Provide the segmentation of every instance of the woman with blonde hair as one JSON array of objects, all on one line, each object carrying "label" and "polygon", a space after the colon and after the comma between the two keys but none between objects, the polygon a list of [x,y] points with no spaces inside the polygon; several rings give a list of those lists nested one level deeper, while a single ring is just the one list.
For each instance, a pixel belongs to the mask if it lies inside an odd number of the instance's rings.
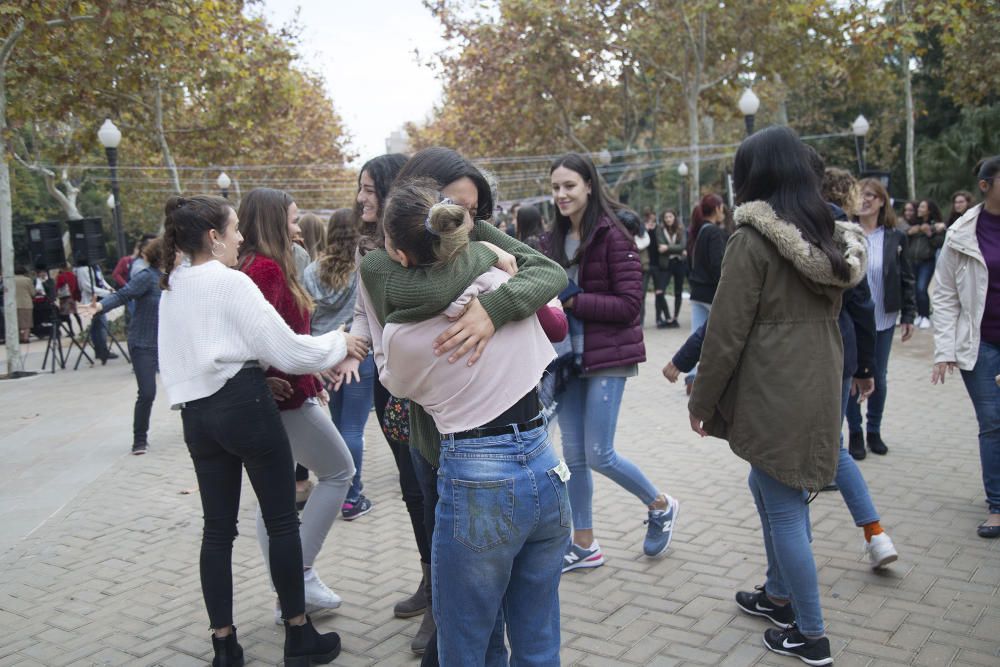
[{"label": "woman with blonde hair", "polygon": [[[320,580],[313,565],[342,504],[355,471],[349,450],[325,408],[329,397],[318,380],[311,374],[287,374],[273,368],[267,371],[267,381],[275,396],[294,459],[317,474],[318,483],[302,513],[301,531],[306,605],[312,608],[336,609],[341,605],[341,598]],[[310,334],[311,299],[296,277],[290,231],[297,216],[297,207],[288,193],[268,188],[257,188],[246,195],[240,204],[239,215],[244,241],[240,249],[238,268],[249,276],[294,332],[298,334]],[[258,538],[267,563],[268,559],[268,535],[259,511],[257,517]],[[280,603],[275,609],[275,621],[281,618]]]}]

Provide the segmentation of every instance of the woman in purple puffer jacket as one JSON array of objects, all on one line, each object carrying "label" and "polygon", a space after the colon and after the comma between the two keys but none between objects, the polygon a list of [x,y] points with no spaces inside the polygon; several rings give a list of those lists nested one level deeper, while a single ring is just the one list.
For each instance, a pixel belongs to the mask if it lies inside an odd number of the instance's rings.
[{"label": "woman in purple puffer jacket", "polygon": [[549,255],[566,269],[570,285],[560,297],[569,317],[573,351],[577,359],[577,373],[570,378],[558,400],[558,417],[565,459],[570,471],[569,490],[573,524],[573,542],[566,553],[563,571],[601,566],[605,558],[593,534],[591,469],[604,474],[640,499],[648,511],[644,553],[651,558],[663,554],[670,543],[679,503],[657,489],[636,465],[615,451],[614,434],[626,380],[638,374],[638,363],[646,360],[640,316],[642,299],[642,266],[632,238],[620,222],[617,212],[624,207],[609,197],[590,158],[570,152],[552,163],[550,177],[557,211],[551,235]]}]

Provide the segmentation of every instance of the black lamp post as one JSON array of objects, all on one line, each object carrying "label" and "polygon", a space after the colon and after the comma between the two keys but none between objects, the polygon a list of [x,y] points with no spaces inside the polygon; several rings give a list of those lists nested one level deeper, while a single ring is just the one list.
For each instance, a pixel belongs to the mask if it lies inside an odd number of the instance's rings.
[{"label": "black lamp post", "polygon": [[105,148],[110,170],[112,191],[112,196],[114,200],[113,221],[118,257],[125,257],[126,249],[125,238],[122,223],[121,207],[117,167],[117,149],[122,137],[121,132],[108,117],[98,131],[98,137],[101,143]]},{"label": "black lamp post", "polygon": [[870,124],[864,116],[859,114],[852,124],[852,132],[855,136],[855,140],[857,157],[859,174],[863,173],[866,169],[864,156],[865,142],[865,138],[870,128]]},{"label": "black lamp post", "polygon": [[221,172],[217,179],[216,183],[220,190],[223,198],[228,198],[228,191],[230,186],[232,182],[230,177],[224,172]]},{"label": "black lamp post", "polygon": [[755,117],[760,105],[760,100],[751,88],[746,88],[742,94],[738,102],[738,106],[744,117],[746,129],[746,136],[750,136],[754,130]]}]

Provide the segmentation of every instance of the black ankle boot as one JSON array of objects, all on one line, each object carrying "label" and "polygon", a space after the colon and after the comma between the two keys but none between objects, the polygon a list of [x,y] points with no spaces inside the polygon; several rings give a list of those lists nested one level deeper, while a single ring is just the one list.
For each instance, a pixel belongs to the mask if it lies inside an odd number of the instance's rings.
[{"label": "black ankle boot", "polygon": [[869,450],[874,454],[879,455],[884,455],[888,453],[888,448],[882,440],[879,433],[869,432],[867,434],[867,442]]},{"label": "black ankle boot", "polygon": [[231,633],[225,637],[219,638],[213,634],[212,641],[215,656],[212,663],[212,667],[243,667],[244,663],[243,649],[239,644],[237,640],[236,627],[234,626]]},{"label": "black ankle boot", "polygon": [[863,434],[859,432],[851,432],[849,435],[849,454],[856,460],[862,460],[866,458],[867,453],[865,447],[865,443]]},{"label": "black ankle boot", "polygon": [[284,661],[285,667],[307,667],[311,664],[326,664],[332,661],[339,655],[341,648],[341,641],[339,635],[335,632],[320,634],[313,626],[311,620],[307,615],[305,624],[298,626],[294,626],[285,621],[285,628]]}]

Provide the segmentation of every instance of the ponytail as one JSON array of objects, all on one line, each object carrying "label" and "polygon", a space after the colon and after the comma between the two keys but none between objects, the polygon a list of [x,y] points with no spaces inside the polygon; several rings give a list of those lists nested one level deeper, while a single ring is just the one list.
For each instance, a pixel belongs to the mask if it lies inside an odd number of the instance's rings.
[{"label": "ponytail", "polygon": [[203,250],[205,233],[213,229],[220,234],[224,233],[232,208],[227,199],[210,195],[197,195],[187,198],[175,195],[170,197],[165,204],[165,214],[163,244],[163,273],[160,283],[162,289],[169,290],[169,276],[175,265],[177,252],[193,255]]}]

